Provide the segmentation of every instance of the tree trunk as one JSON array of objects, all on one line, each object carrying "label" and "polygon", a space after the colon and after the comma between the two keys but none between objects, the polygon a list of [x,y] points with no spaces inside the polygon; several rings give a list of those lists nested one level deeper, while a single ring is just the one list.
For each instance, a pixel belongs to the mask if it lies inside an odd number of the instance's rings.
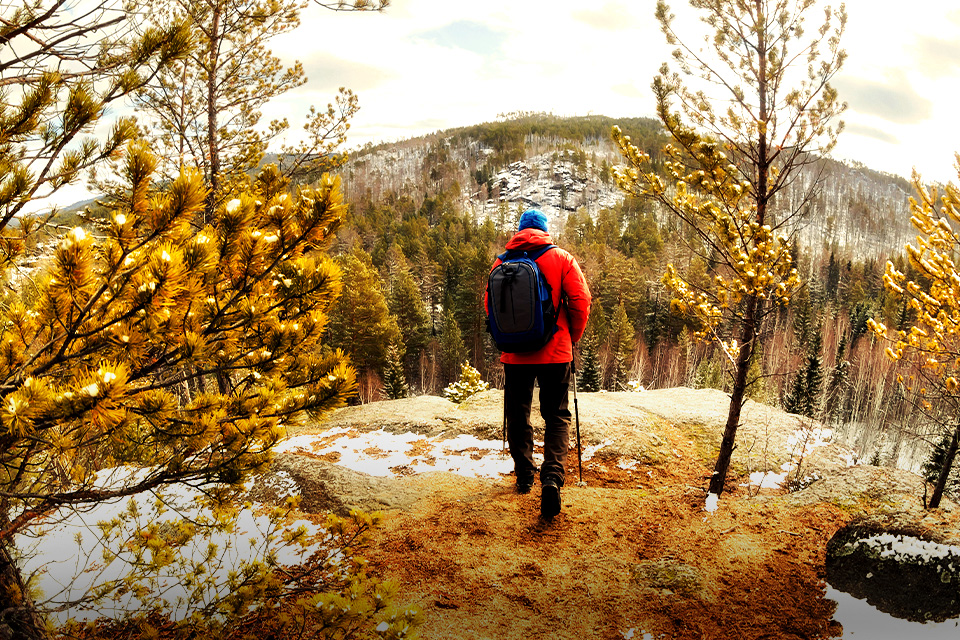
[{"label": "tree trunk", "polygon": [[747,384],[747,376],[757,334],[757,319],[759,315],[760,300],[753,295],[747,298],[747,307],[742,328],[740,347],[736,362],[736,370],[727,419],[722,440],[715,467],[709,486],[708,492],[718,495],[722,493],[733,451]]},{"label": "tree trunk", "polygon": [[43,620],[24,585],[20,571],[13,559],[7,543],[0,541],[0,640],[45,640],[49,637]]},{"label": "tree trunk", "polygon": [[207,89],[207,128],[209,163],[209,191],[205,208],[205,224],[211,223],[214,217],[214,211],[218,195],[219,185],[220,163],[219,155],[216,98],[216,92],[218,65],[219,41],[220,8],[218,4],[213,9],[212,24],[209,38],[208,49]]},{"label": "tree trunk", "polygon": [[944,459],[935,488],[930,500],[929,508],[934,509],[939,507],[946,485],[949,476],[953,466],[960,442],[960,424],[958,424],[955,429],[948,449],[945,454]]},{"label": "tree trunk", "polygon": [[[733,450],[743,404],[752,354],[756,344],[762,300],[753,295],[746,297],[746,307],[742,327],[739,351],[736,362],[736,369],[728,416],[714,472],[709,485],[709,492],[718,495],[722,493]],[[766,69],[766,34],[761,30],[758,34],[758,90],[759,108],[758,119],[760,123],[755,164],[756,176],[756,223],[761,226],[765,225],[766,211],[769,197],[767,192],[770,163],[766,126],[769,118]],[[763,16],[763,5],[761,0],[756,0],[756,16]]]}]

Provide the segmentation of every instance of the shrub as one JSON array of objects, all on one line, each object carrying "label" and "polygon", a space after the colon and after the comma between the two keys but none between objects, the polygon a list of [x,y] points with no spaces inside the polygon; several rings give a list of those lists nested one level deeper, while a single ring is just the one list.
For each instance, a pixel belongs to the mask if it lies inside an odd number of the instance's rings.
[{"label": "shrub", "polygon": [[459,380],[445,388],[442,393],[444,397],[456,403],[461,403],[474,394],[487,390],[489,387],[488,383],[482,380],[479,371],[466,362],[462,364]]}]

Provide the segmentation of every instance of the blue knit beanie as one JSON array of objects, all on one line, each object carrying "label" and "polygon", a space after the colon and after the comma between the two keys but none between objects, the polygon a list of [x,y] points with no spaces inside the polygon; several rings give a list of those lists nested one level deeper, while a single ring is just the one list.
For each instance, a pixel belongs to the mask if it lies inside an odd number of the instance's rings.
[{"label": "blue knit beanie", "polygon": [[521,215],[519,222],[518,230],[522,230],[528,228],[537,228],[547,233],[547,218],[542,212],[536,209],[529,209]]}]

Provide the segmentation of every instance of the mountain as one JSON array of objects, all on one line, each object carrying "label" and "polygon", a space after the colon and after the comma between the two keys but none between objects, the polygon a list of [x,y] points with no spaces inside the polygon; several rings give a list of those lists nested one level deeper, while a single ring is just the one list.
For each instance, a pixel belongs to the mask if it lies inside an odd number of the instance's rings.
[{"label": "mountain", "polygon": [[[480,217],[503,218],[529,207],[539,208],[550,217],[552,231],[560,230],[568,214],[581,211],[591,216],[624,200],[610,172],[622,160],[609,134],[613,125],[617,125],[656,162],[666,138],[658,122],[647,118],[613,118],[605,116],[561,117],[545,114],[518,114],[497,121],[442,131],[398,142],[365,147],[352,153],[344,172],[349,197],[367,196],[375,201],[385,192],[424,194],[456,186],[460,207]],[[850,259],[884,259],[903,250],[904,244],[915,237],[909,214],[910,183],[904,178],[870,169],[862,164],[822,159],[806,168],[774,204],[777,211],[801,210],[802,215],[784,227],[806,249],[820,248]],[[806,190],[818,179],[822,187],[809,202],[801,203]],[[657,213],[660,224],[671,224],[663,211]]]}]

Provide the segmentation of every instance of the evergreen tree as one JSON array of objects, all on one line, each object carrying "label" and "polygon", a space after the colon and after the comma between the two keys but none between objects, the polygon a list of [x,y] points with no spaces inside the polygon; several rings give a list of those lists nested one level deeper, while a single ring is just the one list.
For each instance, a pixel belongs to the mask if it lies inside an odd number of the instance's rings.
[{"label": "evergreen tree", "polygon": [[[355,374],[340,351],[322,354],[321,338],[327,312],[340,291],[339,268],[316,247],[324,247],[340,224],[343,208],[339,179],[325,178],[319,187],[288,197],[284,180],[274,171],[262,172],[252,187],[216,210],[215,223],[197,232],[194,221],[202,215],[206,193],[201,176],[189,171],[159,191],[150,184],[157,160],[142,143],[128,146],[124,174],[130,181],[125,198],[115,203],[108,227],[96,236],[77,226],[61,239],[49,271],[30,295],[11,294],[0,313],[4,349],[0,370],[6,411],[0,442],[0,524],[0,592],[4,593],[4,624],[19,639],[45,636],[13,556],[13,538],[63,508],[79,508],[179,483],[206,487],[207,505],[226,518],[225,503],[247,476],[269,464],[272,447],[307,414],[317,415],[342,405],[355,388]],[[284,578],[265,565],[249,578],[282,587]],[[97,472],[130,466],[143,472],[112,474],[107,480]],[[189,398],[181,393],[184,380],[198,388]],[[134,533],[131,544],[147,544],[147,538]]]},{"label": "evergreen tree", "polygon": [[624,355],[619,351],[614,351],[614,357],[613,370],[611,375],[610,388],[611,391],[619,391],[626,390],[626,385],[628,377]]},{"label": "evergreen tree", "polygon": [[[164,30],[148,30],[138,38],[125,37],[126,8],[105,0],[86,4],[81,11],[67,2],[21,2],[19,7],[5,2],[0,29],[0,150],[0,272],[2,279],[32,241],[39,225],[25,212],[44,198],[76,180],[96,164],[122,155],[126,143],[138,135],[133,118],[119,118],[101,139],[93,136],[105,113],[165,67],[188,54],[190,43],[186,26],[181,21]],[[47,631],[19,569],[13,543],[15,535],[32,526],[59,507],[71,481],[57,466],[61,460],[49,436],[69,434],[77,419],[75,411],[64,412],[61,425],[52,402],[44,406],[38,403],[20,418],[5,418],[0,433],[0,556],[0,590],[3,612],[0,616],[0,636],[30,639],[44,637]],[[57,394],[75,382],[74,374],[56,378],[82,359],[58,331],[39,336],[33,318],[17,326],[20,313],[38,313],[35,300],[48,295],[47,282],[40,282],[33,296],[7,291],[0,314],[4,333],[14,326],[24,336],[37,335],[36,351],[29,353],[21,338],[7,340],[0,377],[7,408],[20,400],[20,389],[27,379],[37,394],[55,397],[50,388],[58,381],[62,386]],[[50,363],[49,348],[62,351],[59,365]],[[62,458],[87,464],[91,458],[82,454]],[[89,334],[85,330],[71,338],[81,345]],[[78,313],[90,314],[92,310],[77,306],[73,303]],[[102,439],[91,439],[92,449],[102,444]],[[62,282],[63,290],[77,283]],[[72,488],[82,490],[82,480]]]},{"label": "evergreen tree", "polygon": [[395,320],[390,314],[379,275],[370,262],[367,254],[358,248],[349,254],[337,258],[343,272],[343,280],[346,284],[340,297],[331,312],[327,329],[330,344],[343,350],[350,355],[351,360],[358,370],[382,372],[386,365],[389,345],[400,340],[400,332]]},{"label": "evergreen tree", "polygon": [[960,480],[957,476],[955,458],[947,465],[950,449],[956,447],[954,440],[956,431],[948,429],[943,434],[939,441],[935,445],[923,466],[923,475],[928,482],[936,484],[946,468],[947,479],[944,485],[944,491],[951,490],[955,493],[960,491]]},{"label": "evergreen tree", "polygon": [[858,301],[850,313],[851,347],[855,345],[858,339],[868,331],[869,325],[869,321],[873,312],[869,304],[863,301]]},{"label": "evergreen tree", "polygon": [[396,320],[400,334],[408,359],[416,360],[426,345],[430,337],[431,324],[429,315],[419,290],[409,270],[405,268],[397,270],[391,283],[388,301],[388,306],[391,314]]},{"label": "evergreen tree", "polygon": [[840,262],[835,259],[835,253],[831,251],[827,270],[826,287],[826,293],[829,299],[835,302],[837,301],[840,287],[841,272],[840,271]]},{"label": "evergreen tree", "polygon": [[784,399],[785,410],[792,413],[813,418],[818,416],[819,410],[821,389],[823,380],[822,355],[822,339],[819,331],[815,331],[809,345],[802,369],[795,375],[791,390]]},{"label": "evergreen tree", "polygon": [[[888,260],[883,278],[884,286],[892,296],[903,297],[915,313],[914,320],[892,334],[886,354],[893,361],[912,361],[911,371],[916,371],[920,384],[920,389],[907,388],[920,396],[919,403],[926,414],[941,426],[946,435],[941,447],[941,465],[929,505],[931,509],[938,507],[948,483],[960,445],[960,363],[960,296],[957,289],[960,275],[955,259],[960,249],[960,239],[953,229],[960,220],[960,198],[954,185],[948,185],[940,198],[935,188],[925,188],[919,175],[914,175],[915,197],[910,200],[912,223],[918,232],[916,245],[907,243],[906,249],[915,277],[908,277],[906,268],[901,271]],[[872,317],[868,322],[869,327],[880,339],[888,339],[886,326]]]},{"label": "evergreen tree", "polygon": [[391,344],[387,352],[387,361],[383,376],[384,392],[389,399],[398,399],[407,397],[409,391],[402,361],[402,352],[396,344]]},{"label": "evergreen tree", "polygon": [[483,381],[480,372],[475,368],[471,366],[468,362],[464,362],[461,367],[460,375],[458,380],[444,389],[443,394],[444,397],[458,404],[475,394],[486,390],[490,387],[487,382]]},{"label": "evergreen tree", "polygon": [[803,287],[795,298],[794,307],[793,329],[797,350],[804,351],[808,350],[809,343],[814,332],[814,321],[811,308],[809,292],[807,287]]},{"label": "evergreen tree", "polygon": [[466,359],[466,348],[463,341],[461,332],[452,309],[448,308],[444,311],[440,342],[440,372],[442,383],[447,384],[455,380],[460,364]]},{"label": "evergreen tree", "polygon": [[[168,177],[176,174],[182,166],[199,168],[210,187],[205,214],[211,217],[214,205],[225,197],[233,180],[240,180],[260,162],[268,143],[289,128],[286,119],[272,121],[266,128],[259,125],[262,109],[269,101],[307,82],[300,62],[287,67],[268,49],[269,40],[298,28],[303,3],[298,0],[154,0],[146,5],[151,24],[164,25],[185,19],[192,29],[193,53],[163,71],[140,92],[136,108],[151,120],[151,129]],[[305,127],[307,140],[281,150],[282,170],[286,174],[308,169],[318,173],[337,167],[346,158],[334,150],[344,142],[349,121],[358,108],[354,94],[342,88],[335,102],[322,111],[310,107]],[[343,3],[341,8],[353,8],[353,3]],[[328,8],[337,9],[332,3],[320,3]],[[368,2],[361,8],[378,8]]]},{"label": "evergreen tree", "polygon": [[849,375],[850,363],[846,358],[846,352],[847,338],[843,336],[838,345],[834,366],[830,374],[824,400],[824,413],[825,419],[834,420],[842,418],[846,403],[850,384]]},{"label": "evergreen tree", "polygon": [[610,327],[607,336],[607,342],[613,362],[613,367],[609,388],[614,391],[623,389],[627,381],[628,369],[627,363],[633,356],[635,333],[634,329],[628,318],[625,305],[621,302],[616,308],[610,323]]},{"label": "evergreen tree", "polygon": [[580,371],[577,380],[580,390],[591,392],[598,392],[602,387],[602,373],[600,364],[597,340],[594,332],[589,331],[580,343],[581,351]]},{"label": "evergreen tree", "polygon": [[186,56],[190,49],[189,30],[180,19],[167,28],[144,30],[139,38],[122,37],[129,18],[124,8],[113,2],[94,2],[77,13],[69,3],[61,2],[23,2],[18,9],[5,2],[0,30],[0,86],[6,87],[0,102],[0,224],[7,245],[1,253],[0,268],[9,266],[22,249],[22,242],[12,242],[12,235],[31,230],[31,225],[10,225],[12,220],[23,215],[26,206],[77,180],[85,171],[105,160],[121,156],[124,145],[138,135],[134,118],[118,118],[102,141],[91,135],[110,106],[119,103],[164,69]]},{"label": "evergreen tree", "polygon": [[[652,168],[650,156],[636,146],[616,127],[613,134],[628,165],[615,173],[618,185],[631,195],[652,199],[685,224],[696,250],[711,258],[709,281],[681,272],[673,265],[668,265],[663,280],[673,292],[680,309],[694,314],[702,326],[701,337],[722,335],[715,330],[726,321],[738,332],[734,339],[721,336],[721,345],[735,366],[729,413],[708,492],[722,494],[740,420],[753,350],[761,338],[760,327],[772,304],[787,304],[800,283],[785,235],[776,232],[780,224],[802,214],[802,207],[767,215],[777,193],[796,182],[797,172],[835,144],[837,135],[830,122],[846,108],[829,83],[846,59],[838,44],[846,23],[846,10],[826,8],[821,27],[808,33],[804,27],[805,14],[814,2],[790,4],[765,0],[750,3],[691,0],[711,32],[703,48],[690,46],[675,30],[674,16],[664,0],[657,3],[656,16],[669,44],[675,46],[674,57],[680,72],[672,72],[666,63],[653,83],[658,116],[672,141],[663,150],[663,162]],[[700,91],[702,85],[718,89],[716,95]],[[817,192],[818,186],[814,181],[808,194]],[[794,202],[807,203],[807,193]]]},{"label": "evergreen tree", "polygon": [[747,397],[758,402],[765,403],[767,400],[767,388],[763,371],[763,343],[754,348],[747,376],[748,380],[748,387],[746,393]]}]

